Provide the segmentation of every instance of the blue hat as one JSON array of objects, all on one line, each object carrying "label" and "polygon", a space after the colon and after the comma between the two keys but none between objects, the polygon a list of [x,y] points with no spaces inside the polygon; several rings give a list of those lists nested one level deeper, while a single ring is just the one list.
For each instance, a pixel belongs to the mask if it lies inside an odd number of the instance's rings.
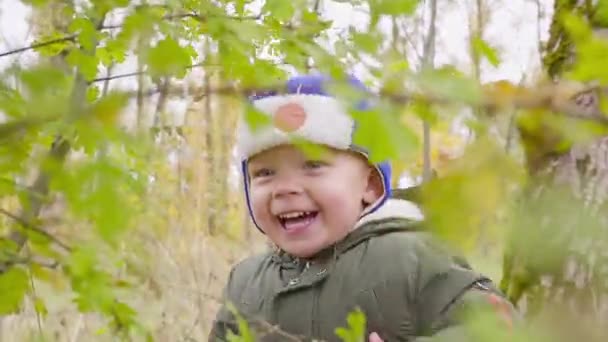
[{"label": "blue hat", "polygon": [[[237,147],[241,163],[246,200],[250,216],[257,228],[261,230],[254,218],[251,206],[249,192],[249,182],[250,178],[247,172],[247,162],[249,158],[256,154],[276,146],[289,143],[295,138],[341,150],[348,150],[357,152],[368,158],[368,153],[366,147],[354,145],[353,139],[357,124],[348,112],[344,105],[344,101],[339,100],[324,87],[331,79],[323,75],[301,75],[289,79],[282,91],[272,91],[256,93],[250,96],[251,103],[259,113],[267,116],[273,124],[253,129],[241,118],[237,135]],[[380,199],[365,209],[362,217],[373,212],[385,203],[391,194],[391,165],[387,162],[382,162],[374,165],[382,179],[383,187],[383,193]],[[348,77],[348,84],[359,91],[368,92],[362,82],[353,77]],[[371,107],[369,101],[362,99],[353,104],[351,108],[363,112]]]}]

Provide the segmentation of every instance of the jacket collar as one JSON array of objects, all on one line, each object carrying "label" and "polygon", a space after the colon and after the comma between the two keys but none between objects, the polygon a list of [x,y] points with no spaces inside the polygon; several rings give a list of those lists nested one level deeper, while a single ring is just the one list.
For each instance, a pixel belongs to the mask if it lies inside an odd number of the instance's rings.
[{"label": "jacket collar", "polygon": [[424,217],[418,206],[411,202],[400,199],[389,199],[380,207],[375,211],[362,217],[355,225],[350,233],[342,240],[317,253],[313,259],[305,260],[295,257],[279,249],[276,250],[273,256],[274,260],[286,266],[291,265],[296,266],[319,260],[325,260],[329,258],[336,258],[345,251],[374,236],[383,235],[394,231],[413,230],[419,230]]},{"label": "jacket collar", "polygon": [[400,199],[389,199],[380,207],[375,211],[364,216],[356,223],[354,230],[355,230],[368,223],[376,221],[385,220],[390,218],[401,219],[406,219],[416,221],[423,221],[423,215],[419,207],[412,202]]}]

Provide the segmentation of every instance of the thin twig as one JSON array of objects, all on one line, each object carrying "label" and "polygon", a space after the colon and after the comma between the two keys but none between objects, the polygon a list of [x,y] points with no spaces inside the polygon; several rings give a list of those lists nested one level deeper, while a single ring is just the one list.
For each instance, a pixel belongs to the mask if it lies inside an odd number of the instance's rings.
[{"label": "thin twig", "polygon": [[[104,83],[101,94],[104,96],[108,94],[109,88],[110,79],[106,79],[108,80],[104,80]],[[107,78],[112,75],[111,74],[111,73],[115,65],[114,63],[111,63],[108,67],[106,72]]]},{"label": "thin twig", "polygon": [[138,76],[146,73],[144,72],[146,71],[134,71],[136,72],[125,73],[123,74],[111,75],[94,79],[88,83],[90,83],[107,82],[112,80],[131,77]]},{"label": "thin twig", "polygon": [[[74,40],[77,36],[77,34],[67,35],[68,36],[61,37],[19,48],[0,53],[0,57],[3,57],[38,48]],[[161,20],[177,20],[187,18],[191,18],[203,23],[209,17],[194,13],[182,13],[180,14],[166,15],[161,18]],[[214,16],[217,17],[222,17],[226,19],[241,21],[248,20],[254,20],[261,19],[262,15],[248,16],[244,16],[240,17],[236,16],[227,16]],[[113,25],[102,25],[98,26],[98,30],[103,30],[118,29],[123,27],[124,23],[121,23]]]},{"label": "thin twig", "polygon": [[71,247],[70,247],[65,243],[58,239],[58,238],[47,232],[41,228],[37,227],[23,218],[3,208],[0,208],[0,212],[6,216],[17,222],[24,228],[35,232],[42,235],[48,239],[54,242],[61,247],[67,251],[71,251]]},{"label": "thin twig", "polygon": [[[437,4],[437,0],[430,0],[430,6],[431,16],[427,35],[425,40],[422,64],[424,68],[434,68],[434,67],[436,36],[436,26]],[[427,182],[431,180],[433,172],[431,162],[431,132],[429,120],[423,120],[423,182]]]},{"label": "thin twig", "polygon": [[[105,77],[101,77],[91,80],[90,83],[96,83],[114,80],[117,79],[132,77],[143,75],[148,71],[140,70],[123,74],[109,75]],[[221,67],[221,64],[215,63],[206,63],[202,62],[200,63],[196,63],[185,67],[185,69],[189,69],[189,70],[198,68],[203,67],[207,68],[212,67]],[[278,66],[283,65],[287,63],[281,62],[279,63],[272,64]]]},{"label": "thin twig", "polygon": [[71,35],[62,37],[42,42],[33,44],[32,45],[15,49],[0,53],[0,57],[3,57],[23,52],[33,49],[37,49],[38,48],[56,44],[69,41],[73,41],[76,37],[76,35]]},{"label": "thin twig", "polygon": [[286,340],[297,342],[299,342],[303,341],[303,339],[297,336],[281,330],[279,326],[270,324],[269,322],[264,321],[260,319],[255,319],[256,324],[257,323],[264,328],[265,332],[268,334],[276,333]]},{"label": "thin twig", "polygon": [[37,260],[32,257],[29,258],[21,257],[15,255],[11,255],[9,259],[2,260],[3,264],[2,265],[3,267],[15,265],[19,265],[28,266],[34,265],[45,268],[55,270],[61,264],[57,261],[53,261],[53,262]]},{"label": "thin twig", "polygon": [[[30,287],[31,285],[33,299],[37,322],[38,333],[40,338],[44,337],[43,336],[43,332],[42,328],[41,317],[38,307],[35,305],[37,297],[35,283],[34,284],[34,279],[31,268],[29,269],[28,270],[28,275],[30,282]],[[29,255],[29,250],[28,253]]]},{"label": "thin twig", "polygon": [[43,195],[34,191],[34,190],[11,179],[6,177],[0,177],[0,182],[6,183],[10,186],[13,187],[18,191],[22,191],[27,193],[33,197],[34,197],[41,200],[45,198],[44,197]]}]

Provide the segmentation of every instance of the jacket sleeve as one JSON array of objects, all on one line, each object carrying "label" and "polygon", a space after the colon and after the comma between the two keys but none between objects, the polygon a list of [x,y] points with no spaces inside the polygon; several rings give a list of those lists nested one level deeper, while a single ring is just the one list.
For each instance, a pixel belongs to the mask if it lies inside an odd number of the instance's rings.
[{"label": "jacket sleeve", "polygon": [[[428,307],[422,315],[427,321],[423,324],[424,329],[422,335],[413,340],[416,342],[439,341],[470,341],[477,340],[475,336],[471,336],[471,331],[464,323],[465,315],[472,312],[490,315],[492,315],[496,322],[507,329],[511,329],[520,318],[517,311],[513,305],[497,290],[489,279],[483,279],[474,282],[455,297],[442,303],[437,302],[438,306],[434,308]],[[447,287],[449,282],[443,282]],[[451,292],[447,288],[446,292]]]}]

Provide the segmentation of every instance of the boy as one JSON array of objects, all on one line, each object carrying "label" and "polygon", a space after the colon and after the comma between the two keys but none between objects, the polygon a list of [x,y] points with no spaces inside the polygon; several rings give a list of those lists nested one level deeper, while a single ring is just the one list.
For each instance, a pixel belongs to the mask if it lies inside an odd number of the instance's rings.
[{"label": "boy", "polygon": [[[358,308],[366,315],[366,334],[370,341],[420,341],[426,336],[465,337],[464,328],[458,325],[458,313],[474,304],[494,302],[508,321],[514,310],[493,287],[490,280],[464,266],[433,242],[428,234],[419,230],[422,214],[412,203],[390,198],[390,167],[388,163],[371,164],[363,146],[354,146],[352,139],[356,126],[345,104],[328,94],[328,78],[317,75],[292,77],[287,83],[284,94],[271,93],[253,97],[253,106],[270,118],[273,125],[254,130],[241,123],[237,145],[241,155],[246,199],[253,224],[277,246],[276,250],[244,260],[233,268],[225,289],[225,299],[234,305],[240,317],[245,318],[259,341],[317,340],[340,341],[334,329],[346,325],[346,315]],[[237,322],[225,304],[218,313],[209,337],[210,341],[225,341],[229,330],[238,334]],[[291,137],[303,139],[321,148],[323,153],[313,159],[291,143]],[[368,109],[367,101],[352,104],[359,112]],[[352,77],[349,84],[364,91],[364,86]]]}]

